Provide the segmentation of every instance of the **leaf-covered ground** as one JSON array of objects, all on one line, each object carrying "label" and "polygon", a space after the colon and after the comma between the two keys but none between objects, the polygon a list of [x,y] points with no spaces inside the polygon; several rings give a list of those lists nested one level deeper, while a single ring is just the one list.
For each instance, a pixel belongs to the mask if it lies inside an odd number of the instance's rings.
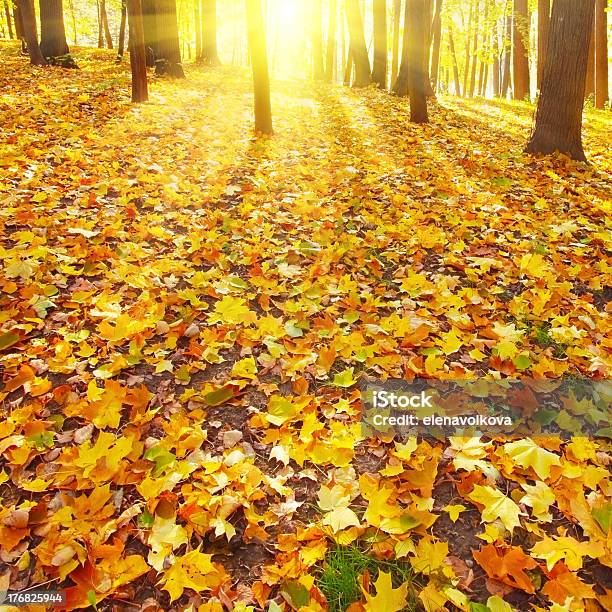
[{"label": "leaf-covered ground", "polygon": [[521,154],[534,111],[530,105],[442,98],[431,107],[431,125],[410,125],[407,102],[382,93],[283,80],[272,84],[276,136],[253,140],[249,73],[237,68],[189,69],[187,81],[153,80],[150,104],[131,106],[127,66],[116,67],[109,52],[78,50],[79,71],[30,68],[14,46],[4,45],[0,57],[0,591],[39,585],[68,589],[69,608],[168,610],[336,610],[333,568],[348,550],[358,561],[352,611],[412,608],[478,610],[603,610],[612,608],[611,447],[602,439],[518,439],[385,440],[361,438],[359,379],[413,376],[468,378],[472,376],[557,378],[569,373],[600,380],[610,374],[610,197],[612,182],[609,114],[587,111],[584,130],[589,167],[558,158],[534,159]]}]

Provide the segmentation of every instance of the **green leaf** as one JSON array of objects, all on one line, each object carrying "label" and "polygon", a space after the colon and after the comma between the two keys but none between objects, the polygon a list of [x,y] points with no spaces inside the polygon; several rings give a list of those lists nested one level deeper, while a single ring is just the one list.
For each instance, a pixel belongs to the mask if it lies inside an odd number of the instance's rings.
[{"label": "green leaf", "polygon": [[357,382],[353,375],[354,373],[354,368],[350,367],[335,375],[333,381],[333,385],[338,387],[347,388],[353,386]]},{"label": "green leaf", "polygon": [[15,344],[20,340],[20,336],[16,333],[11,331],[0,335],[0,350],[6,349]]},{"label": "green leaf", "polygon": [[234,397],[234,391],[232,387],[227,386],[208,393],[202,396],[202,401],[205,405],[210,406],[217,406],[225,403]]}]

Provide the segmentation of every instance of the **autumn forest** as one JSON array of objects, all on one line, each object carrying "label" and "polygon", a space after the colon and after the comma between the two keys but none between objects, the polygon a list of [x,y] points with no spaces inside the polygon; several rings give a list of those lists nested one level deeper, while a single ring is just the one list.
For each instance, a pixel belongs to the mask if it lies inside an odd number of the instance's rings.
[{"label": "autumn forest", "polygon": [[612,609],[612,324],[612,112],[609,95],[612,10],[607,0],[0,0],[0,611],[51,610],[214,612],[604,612]]}]

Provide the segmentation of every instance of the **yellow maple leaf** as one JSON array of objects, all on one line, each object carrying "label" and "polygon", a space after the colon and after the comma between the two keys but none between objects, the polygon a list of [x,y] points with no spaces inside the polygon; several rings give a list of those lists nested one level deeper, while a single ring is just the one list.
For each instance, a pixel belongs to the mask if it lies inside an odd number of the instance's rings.
[{"label": "yellow maple leaf", "polygon": [[377,580],[374,584],[377,594],[373,596],[364,591],[366,602],[364,608],[366,612],[398,612],[404,608],[407,604],[408,582],[404,583],[396,589],[393,589],[391,575],[380,570]]},{"label": "yellow maple leaf", "polygon": [[222,322],[222,323],[237,324],[241,323],[245,324],[252,323],[257,316],[247,307],[245,299],[241,298],[236,298],[232,296],[224,296],[223,299],[216,303],[214,310],[209,316],[209,322],[213,323]]},{"label": "yellow maple leaf", "polygon": [[170,594],[170,600],[174,601],[182,595],[185,588],[191,589],[197,592],[213,589],[219,581],[219,571],[211,561],[212,555],[203,553],[196,549],[176,559],[173,565],[165,571],[160,582],[162,588]]},{"label": "yellow maple leaf", "polygon": [[583,558],[586,556],[593,558],[597,558],[605,554],[605,550],[602,544],[598,542],[580,542],[569,536],[555,537],[554,538],[546,537],[534,545],[531,552],[534,558],[545,559],[549,572],[559,560],[564,560],[565,564],[570,571],[576,571],[582,568],[583,564]]},{"label": "yellow maple leaf", "polygon": [[435,573],[445,565],[445,560],[448,554],[448,544],[445,542],[434,542],[428,537],[424,537],[418,543],[415,556],[410,558],[410,563],[415,571],[427,575]]},{"label": "yellow maple leaf", "polygon": [[468,495],[468,499],[479,503],[484,506],[482,513],[482,522],[492,522],[499,518],[507,529],[512,532],[515,527],[520,526],[519,516],[521,513],[520,509],[516,503],[507,497],[500,491],[490,486],[475,485],[473,491]]},{"label": "yellow maple leaf", "polygon": [[561,465],[560,458],[555,454],[540,447],[530,438],[525,438],[512,443],[508,443],[503,446],[504,451],[521,467],[526,468],[531,467],[541,480],[550,477],[550,470],[552,465]]}]

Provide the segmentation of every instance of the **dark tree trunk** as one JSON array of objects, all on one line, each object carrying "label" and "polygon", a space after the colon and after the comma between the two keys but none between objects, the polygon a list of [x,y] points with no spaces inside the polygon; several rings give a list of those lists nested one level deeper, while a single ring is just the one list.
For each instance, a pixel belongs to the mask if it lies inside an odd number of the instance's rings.
[{"label": "dark tree trunk", "polygon": [[110,30],[108,21],[108,17],[106,9],[106,0],[100,0],[100,14],[102,27],[107,48],[112,49],[113,47],[113,43],[112,36]]},{"label": "dark tree trunk", "polygon": [[40,48],[43,55],[47,58],[56,58],[68,55],[69,51],[66,39],[63,12],[62,0],[39,0],[40,15],[41,23],[41,37]]},{"label": "dark tree trunk", "polygon": [[478,82],[478,96],[484,96],[485,94],[486,85],[488,70],[488,44],[489,25],[488,23],[489,7],[490,0],[484,0],[485,6],[483,29],[481,40],[482,48],[482,54],[480,62]]},{"label": "dark tree trunk", "polygon": [[406,3],[404,17],[404,28],[402,44],[402,57],[397,78],[393,85],[392,91],[395,95],[402,96],[408,96],[408,80],[409,64],[410,26],[411,28],[410,20],[411,18],[408,4]]},{"label": "dark tree trunk", "polygon": [[17,0],[21,17],[21,21],[23,29],[23,35],[26,42],[30,59],[32,65],[45,65],[48,63],[41,51],[38,41],[38,36],[34,8],[32,0]]},{"label": "dark tree trunk", "polygon": [[426,0],[425,5],[425,63],[424,67],[425,73],[425,78],[424,89],[427,97],[435,97],[430,78],[430,59],[432,47],[432,21],[434,12],[433,5],[434,0]]},{"label": "dark tree trunk", "polygon": [[22,52],[27,52],[27,47],[24,33],[24,29],[23,22],[21,14],[20,4],[18,0],[13,0],[13,16],[15,27],[16,36],[21,42],[22,48]]},{"label": "dark tree trunk", "polygon": [[546,60],[549,28],[550,24],[550,0],[538,0],[538,32],[537,55],[537,87],[539,91],[541,88],[541,84],[543,69]]},{"label": "dark tree trunk", "polygon": [[246,0],[247,10],[248,39],[251,59],[254,90],[255,133],[273,135],[270,93],[270,87],[265,29],[262,11],[261,0]]},{"label": "dark tree trunk", "polygon": [[157,75],[165,75],[176,78],[185,78],[181,60],[176,11],[176,0],[157,0],[157,11],[156,16],[157,22],[158,44],[158,55],[155,62],[156,72]]},{"label": "dark tree trunk", "polygon": [[428,71],[426,65],[426,60],[428,56],[427,39],[427,32],[428,26],[426,22],[427,10],[426,4],[428,0],[407,0],[407,4],[410,15],[411,32],[409,38],[409,57],[408,86],[410,94],[410,103],[411,121],[417,123],[428,123],[427,102],[425,84],[428,79]]},{"label": "dark tree trunk", "polygon": [[493,35],[494,44],[493,45],[493,87],[495,97],[500,97],[500,57],[499,40],[498,25],[496,22],[495,27]]},{"label": "dark tree trunk", "polygon": [[327,42],[326,55],[326,81],[331,83],[334,79],[334,69],[336,62],[336,41],[337,19],[337,15],[338,9],[337,4],[337,0],[330,0]]},{"label": "dark tree trunk", "polygon": [[13,26],[12,25],[11,13],[8,2],[7,0],[4,0],[4,7],[6,20],[10,39],[14,38]]},{"label": "dark tree trunk", "polygon": [[324,76],[323,36],[322,29],[323,12],[322,11],[322,0],[311,0],[312,11],[311,18],[311,31],[312,49],[313,71],[313,78],[316,80],[323,80]]},{"label": "dark tree trunk", "polygon": [[588,58],[585,88],[585,98],[594,97],[595,85],[595,32],[594,34],[595,25],[593,19],[593,22],[590,34],[588,52]]},{"label": "dark tree trunk", "polygon": [[[122,0],[121,11],[121,16],[119,32],[118,43],[118,47],[117,60],[120,61],[123,59],[125,47],[126,22],[127,20],[127,0]],[[140,19],[141,24],[142,22],[142,13],[140,11]],[[143,44],[143,51],[144,49],[144,42]]]},{"label": "dark tree trunk", "polygon": [[372,81],[381,88],[386,88],[388,55],[387,42],[387,4],[386,0],[374,0],[373,5],[374,46],[374,55],[372,75]]},{"label": "dark tree trunk", "polygon": [[595,107],[599,109],[603,109],[608,99],[608,56],[607,25],[606,0],[596,0],[595,33]]},{"label": "dark tree trunk", "polygon": [[513,26],[513,52],[514,100],[521,100],[530,97],[530,82],[528,52],[529,42],[529,17],[528,0],[514,0]]},{"label": "dark tree trunk", "polygon": [[392,56],[391,77],[390,81],[392,87],[398,77],[399,61],[400,37],[401,9],[401,0],[393,0],[393,29],[392,52]]},{"label": "dark tree trunk", "polygon": [[347,56],[346,63],[344,69],[343,84],[346,86],[350,86],[353,66],[353,58],[352,53],[349,42],[349,48]]},{"label": "dark tree trunk", "polygon": [[130,61],[132,80],[132,101],[136,103],[148,101],[148,95],[146,59],[143,20],[141,0],[127,0],[127,9],[129,24],[129,39]]},{"label": "dark tree trunk", "polygon": [[350,38],[350,44],[355,70],[355,77],[353,83],[353,87],[365,87],[371,83],[371,75],[369,59],[365,41],[365,37],[363,21],[359,5],[359,0],[346,0],[346,9]]},{"label": "dark tree trunk", "polygon": [[512,24],[512,15],[506,15],[506,26],[503,41],[503,68],[501,88],[500,97],[506,98],[509,90],[511,77],[511,46]]},{"label": "dark tree trunk", "polygon": [[542,77],[542,87],[537,107],[534,131],[526,148],[526,152],[548,154],[558,151],[580,161],[586,161],[581,139],[581,131],[588,53],[588,42],[593,23],[595,0],[554,0],[552,10],[548,44],[548,60],[545,65]]},{"label": "dark tree trunk", "polygon": [[202,0],[202,55],[201,59],[204,64],[210,66],[216,66],[220,65],[220,60],[218,55],[217,38],[217,11],[216,0]]},{"label": "dark tree trunk", "polygon": [[454,41],[453,34],[452,26],[453,25],[449,24],[449,48],[452,60],[453,68],[453,73],[455,88],[455,95],[461,96],[461,90],[459,72],[457,59]]},{"label": "dark tree trunk", "polygon": [[149,68],[155,66],[155,61],[159,54],[159,43],[157,21],[157,5],[156,0],[141,0],[142,14],[144,33],[145,45],[146,63]]},{"label": "dark tree trunk", "polygon": [[478,58],[478,44],[480,0],[476,0],[474,29],[472,53],[471,68],[469,87],[469,97],[473,99],[474,95],[476,82],[476,73]]},{"label": "dark tree trunk", "polygon": [[443,0],[437,0],[432,26],[432,54],[430,78],[432,84],[432,88],[435,94],[437,88],[439,67],[441,36],[441,13]]},{"label": "dark tree trunk", "polygon": [[104,48],[104,41],[103,28],[101,8],[101,0],[97,0],[96,4],[97,12],[98,33],[97,42],[97,47],[101,49]]}]

